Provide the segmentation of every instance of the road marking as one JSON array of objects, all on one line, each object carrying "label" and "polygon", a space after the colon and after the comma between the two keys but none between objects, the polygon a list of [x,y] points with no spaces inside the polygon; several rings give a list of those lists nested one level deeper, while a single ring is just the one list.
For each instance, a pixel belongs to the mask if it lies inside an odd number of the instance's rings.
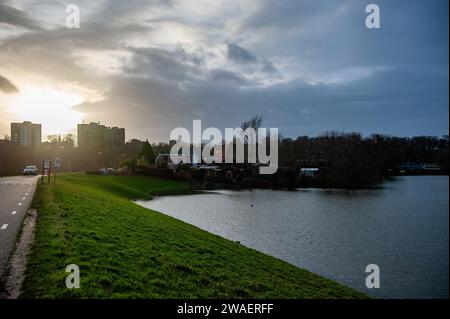
[{"label": "road marking", "polygon": [[22,197],[22,200],[25,200],[26,198],[27,197]]},{"label": "road marking", "polygon": [[25,196],[28,196],[28,193],[25,193]]},{"label": "road marking", "polygon": [[14,215],[18,212],[16,211],[14,211],[10,214]]},{"label": "road marking", "polygon": [[0,185],[6,185],[6,186],[10,185],[15,186],[20,186],[18,185],[22,186],[22,185],[31,187],[34,184],[25,182],[5,181],[2,181],[1,180]]},{"label": "road marking", "polygon": [[8,226],[8,224],[3,224],[1,227],[2,230],[5,230]]},{"label": "road marking", "polygon": [[23,203],[18,203],[18,206],[21,206],[22,204]]}]

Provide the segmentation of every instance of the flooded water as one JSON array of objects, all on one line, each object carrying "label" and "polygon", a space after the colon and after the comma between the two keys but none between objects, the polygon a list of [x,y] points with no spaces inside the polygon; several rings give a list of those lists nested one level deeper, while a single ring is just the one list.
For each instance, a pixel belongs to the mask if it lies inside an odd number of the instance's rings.
[{"label": "flooded water", "polygon": [[[351,192],[339,190],[305,189],[294,191],[253,190],[249,191],[218,191],[197,195],[161,197],[151,201],[138,201],[140,205],[159,211],[208,231],[232,240],[239,241],[244,245],[258,250],[380,298],[448,298],[449,206],[449,180],[447,176],[411,176],[399,178],[395,181],[385,183],[383,189]],[[365,283],[367,264],[377,264],[380,269],[380,289],[367,289]]]}]

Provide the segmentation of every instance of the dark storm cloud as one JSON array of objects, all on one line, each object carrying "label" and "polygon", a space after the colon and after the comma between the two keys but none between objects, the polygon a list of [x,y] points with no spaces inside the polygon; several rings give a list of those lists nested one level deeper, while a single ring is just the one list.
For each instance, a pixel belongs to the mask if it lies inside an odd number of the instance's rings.
[{"label": "dark storm cloud", "polygon": [[[275,4],[262,6],[242,24],[240,31],[253,36],[264,33],[271,41],[259,43],[257,50],[274,53],[282,48],[287,55],[298,57],[300,77],[316,85],[302,86],[301,81],[294,81],[286,85],[289,90],[273,98],[285,111],[281,112],[279,106],[269,119],[279,118],[279,122],[290,134],[305,127],[317,133],[328,129],[357,130],[364,133],[379,132],[401,135],[428,134],[445,134],[448,130],[448,2],[433,1],[426,4],[420,1],[380,1],[382,28],[378,30],[369,30],[364,27],[365,11],[365,1],[323,1],[282,1]],[[299,125],[289,124],[295,116],[288,118],[285,114],[300,114]],[[304,109],[309,109],[307,117],[299,113]],[[285,36],[275,37],[282,30]]]},{"label": "dark storm cloud", "polygon": [[14,26],[19,26],[28,29],[39,30],[41,28],[38,23],[24,12],[13,7],[0,2],[0,23],[5,23]]},{"label": "dark storm cloud", "polygon": [[12,93],[18,93],[19,91],[19,89],[10,81],[6,78],[0,75],[0,90],[1,90],[5,93],[11,94]]},{"label": "dark storm cloud", "polygon": [[230,60],[235,62],[244,64],[251,63],[257,63],[258,60],[257,57],[247,50],[244,49],[236,44],[232,43],[228,43],[227,46],[227,55]]},{"label": "dark storm cloud", "polygon": [[278,72],[277,68],[274,66],[272,62],[264,58],[262,61],[262,71],[268,73],[274,73]]},{"label": "dark storm cloud", "polygon": [[218,68],[208,69],[205,64],[205,60],[201,53],[196,53],[192,54],[187,52],[182,48],[178,48],[174,50],[168,50],[156,48],[129,48],[134,54],[130,62],[129,66],[124,69],[125,73],[132,76],[148,78],[155,80],[172,82],[185,85],[184,88],[201,86],[206,84],[213,85],[249,85],[252,83],[245,76],[240,73]]},{"label": "dark storm cloud", "polygon": [[277,71],[276,67],[268,59],[263,57],[259,58],[254,54],[238,45],[234,43],[227,43],[227,56],[229,60],[235,63],[246,66],[255,66],[262,71],[266,73],[276,73]]},{"label": "dark storm cloud", "polygon": [[204,71],[203,66],[203,60],[201,56],[187,53],[186,51],[181,48],[174,50],[169,50],[157,48],[129,48],[130,51],[134,53],[133,57],[129,66],[123,70],[128,74],[139,75],[146,77],[157,78],[169,81],[180,82],[191,80],[203,75]]},{"label": "dark storm cloud", "polygon": [[247,81],[243,75],[233,72],[220,69],[214,69],[209,72],[213,81],[221,82],[225,82],[243,84],[247,82]]}]

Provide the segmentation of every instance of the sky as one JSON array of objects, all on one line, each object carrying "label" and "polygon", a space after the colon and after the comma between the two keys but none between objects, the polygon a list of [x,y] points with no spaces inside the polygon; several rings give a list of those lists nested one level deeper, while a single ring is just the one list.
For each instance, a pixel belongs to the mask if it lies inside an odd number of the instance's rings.
[{"label": "sky", "polygon": [[[127,138],[148,139],[152,142],[168,141],[171,130],[177,127],[192,128],[192,120],[201,119],[203,127],[239,127],[240,123],[256,115],[264,117],[263,127],[276,127],[283,136],[318,135],[327,131],[361,132],[364,136],[375,133],[403,136],[428,135],[441,136],[449,132],[449,84],[448,1],[442,0],[372,0],[276,0],[147,0],[98,0],[1,0],[0,5],[0,136],[10,133],[10,122],[29,120],[43,124],[43,135],[76,133],[76,123],[96,121],[111,126],[125,127]],[[365,24],[366,16],[365,7],[374,2],[380,7],[381,29],[368,29]],[[80,7],[80,28],[69,29],[65,26],[66,6],[72,2]]]}]

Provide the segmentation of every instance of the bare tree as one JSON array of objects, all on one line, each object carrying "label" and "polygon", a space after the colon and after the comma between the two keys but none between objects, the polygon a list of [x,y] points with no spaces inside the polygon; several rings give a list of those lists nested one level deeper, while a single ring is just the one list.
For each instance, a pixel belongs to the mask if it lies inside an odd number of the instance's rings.
[{"label": "bare tree", "polygon": [[[256,138],[257,138],[258,130],[262,125],[263,121],[263,116],[254,116],[254,117],[247,121],[244,121],[241,125],[241,129],[244,131],[249,128],[253,128],[254,129],[256,134],[255,137]],[[248,143],[254,143],[255,141],[249,139],[252,138],[244,134],[244,141]]]}]

